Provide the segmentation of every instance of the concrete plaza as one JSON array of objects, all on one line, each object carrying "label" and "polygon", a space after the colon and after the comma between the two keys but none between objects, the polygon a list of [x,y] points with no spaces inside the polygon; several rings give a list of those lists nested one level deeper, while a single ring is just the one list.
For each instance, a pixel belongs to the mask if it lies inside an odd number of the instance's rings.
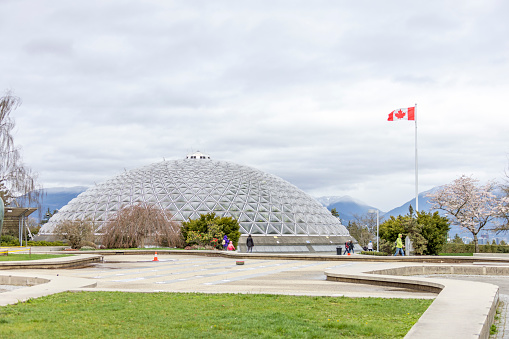
[{"label": "concrete plaza", "polygon": [[[0,270],[0,279],[41,279],[47,282],[29,287],[13,289],[0,294],[0,306],[44,295],[69,290],[152,292],[252,293],[361,297],[406,298],[432,298],[434,302],[408,334],[407,338],[424,338],[441,334],[448,338],[486,338],[486,329],[490,324],[498,298],[498,287],[492,284],[455,280],[433,275],[409,276],[403,271],[414,272],[418,266],[425,272],[431,270],[451,270],[453,266],[447,263],[416,263],[408,256],[409,263],[401,259],[397,260],[373,261],[371,257],[364,260],[358,255],[348,258],[339,258],[331,256],[318,256],[313,258],[290,256],[231,255],[223,256],[164,254],[160,253],[156,262],[153,254],[115,255],[103,255],[103,262],[96,262],[82,268],[66,268],[67,258],[52,261],[61,262],[54,269],[38,268],[34,264],[29,268],[17,267],[7,270]],[[476,265],[466,264],[453,265],[458,270],[476,270],[487,265],[501,267],[507,264],[502,262],[484,264],[480,262]],[[378,274],[388,270],[399,270],[397,275]],[[99,257],[95,255],[79,255],[83,258]],[[236,261],[242,261],[244,265],[239,265]]]}]

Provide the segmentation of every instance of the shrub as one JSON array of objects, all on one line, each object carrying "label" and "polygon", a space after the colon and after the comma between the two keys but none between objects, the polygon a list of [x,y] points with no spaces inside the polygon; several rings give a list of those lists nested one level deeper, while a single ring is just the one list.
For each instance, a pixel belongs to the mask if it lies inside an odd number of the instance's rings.
[{"label": "shrub", "polygon": [[395,251],[395,244],[396,243],[387,241],[384,239],[380,239],[379,243],[380,245],[380,252],[389,253],[394,253]]},{"label": "shrub", "polygon": [[183,247],[183,242],[180,223],[171,220],[172,216],[169,212],[160,209],[152,205],[133,205],[125,207],[120,210],[111,218],[107,222],[101,231],[103,233],[102,240],[102,244],[107,248],[129,248],[144,247],[148,241],[152,241],[157,245],[163,247]]},{"label": "shrub", "polygon": [[[16,237],[9,235],[3,235],[1,236],[1,240],[0,242],[1,246],[19,246],[19,239]],[[66,244],[61,241],[56,241],[52,242],[46,241],[33,241],[29,240],[27,243],[27,246],[63,246]],[[25,243],[24,240],[23,243]]]},{"label": "shrub", "polygon": [[[475,253],[475,247],[473,243],[467,244],[461,244],[447,243],[442,249],[442,253]],[[479,253],[509,253],[509,245],[479,245]]]},{"label": "shrub", "polygon": [[27,246],[64,246],[66,245],[64,242],[60,241],[52,241],[54,242],[46,241],[28,241]]},{"label": "shrub", "polygon": [[11,235],[3,235],[2,234],[0,244],[1,242],[1,246],[19,246],[19,239]]},{"label": "shrub", "polygon": [[203,246],[195,244],[196,245],[190,245],[185,247],[184,249],[187,250],[212,250],[216,249],[215,247],[207,245]]},{"label": "shrub", "polygon": [[240,235],[240,226],[236,219],[229,217],[218,217],[213,213],[204,214],[200,215],[200,218],[186,222],[183,222],[182,231],[183,238],[184,238],[187,246],[197,245],[203,247],[209,246],[218,249],[222,247],[221,243],[225,234],[232,243],[236,248]]},{"label": "shrub", "polygon": [[382,256],[388,256],[389,254],[385,252],[368,251],[362,251],[359,253],[365,255]]},{"label": "shrub", "polygon": [[57,224],[55,228],[54,233],[63,239],[67,240],[72,249],[78,249],[82,247],[86,242],[93,242],[94,238],[94,234],[95,228],[93,223],[89,220],[65,220]]},{"label": "shrub", "polygon": [[414,254],[419,255],[436,255],[442,251],[442,247],[446,242],[449,225],[447,218],[440,216],[437,211],[433,213],[419,212],[415,213],[410,206],[408,215],[402,216],[400,215],[396,217],[392,216],[380,225],[379,232],[381,240],[380,243],[380,250],[389,253],[394,252],[395,247],[394,243],[400,233],[403,234],[403,241],[407,234],[413,242]]}]

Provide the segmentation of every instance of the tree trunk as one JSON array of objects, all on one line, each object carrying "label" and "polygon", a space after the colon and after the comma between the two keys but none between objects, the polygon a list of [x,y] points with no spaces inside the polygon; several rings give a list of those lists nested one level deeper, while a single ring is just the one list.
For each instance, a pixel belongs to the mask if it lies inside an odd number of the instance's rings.
[{"label": "tree trunk", "polygon": [[473,234],[474,240],[474,253],[479,253],[479,247],[478,243],[477,234]]}]

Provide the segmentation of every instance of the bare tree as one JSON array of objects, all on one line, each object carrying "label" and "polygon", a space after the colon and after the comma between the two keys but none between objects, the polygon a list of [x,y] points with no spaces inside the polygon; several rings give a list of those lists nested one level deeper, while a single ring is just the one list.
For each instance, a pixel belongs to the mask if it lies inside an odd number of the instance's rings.
[{"label": "bare tree", "polygon": [[[356,223],[363,225],[367,228],[368,232],[374,237],[372,238],[376,238],[377,224],[377,215],[374,213],[367,213],[362,215],[354,214],[353,216],[355,220]],[[371,240],[373,239],[368,239]]]},{"label": "bare tree", "polygon": [[431,209],[439,209],[445,211],[448,218],[452,225],[456,225],[468,231],[473,235],[476,254],[479,250],[477,236],[481,230],[488,229],[489,225],[493,225],[491,229],[496,230],[500,228],[499,219],[504,208],[502,198],[497,197],[494,192],[497,186],[495,182],[489,182],[484,185],[479,185],[479,180],[463,175],[449,184],[443,186],[434,193],[427,194],[429,201],[432,205]]},{"label": "bare tree", "polygon": [[85,245],[93,245],[94,237],[94,233],[95,227],[92,221],[86,220],[77,220],[73,221],[69,220],[65,220],[57,224],[55,228],[54,232],[61,238],[68,241],[70,246],[74,249],[78,249]]},{"label": "bare tree", "polygon": [[152,205],[131,205],[123,208],[116,213],[106,224],[100,231],[103,233],[102,240],[102,244],[107,248],[128,248],[143,247],[147,241],[152,241],[158,245],[168,247],[182,247],[184,242],[180,231],[181,227],[180,223],[174,221],[170,221],[172,215],[167,211],[162,210]]},{"label": "bare tree", "polygon": [[15,146],[12,134],[12,131],[15,126],[15,122],[10,115],[21,103],[20,98],[13,96],[9,91],[4,96],[0,98],[0,196],[6,205],[12,202],[17,204],[34,203],[39,203],[42,196],[42,187],[37,184],[37,174],[25,165],[22,160],[20,148]]},{"label": "bare tree", "polygon": [[372,240],[373,240],[373,236],[369,231],[366,225],[362,224],[357,221],[349,221],[347,225],[345,225],[345,226],[349,232],[350,235],[357,240],[357,241],[361,247],[366,247],[371,239]]},{"label": "bare tree", "polygon": [[353,221],[349,221],[345,226],[348,230],[351,236],[355,238],[362,247],[366,247],[370,241],[376,240],[376,227],[377,223],[376,218],[376,214],[368,213],[363,215],[355,214],[353,215],[354,219]]}]

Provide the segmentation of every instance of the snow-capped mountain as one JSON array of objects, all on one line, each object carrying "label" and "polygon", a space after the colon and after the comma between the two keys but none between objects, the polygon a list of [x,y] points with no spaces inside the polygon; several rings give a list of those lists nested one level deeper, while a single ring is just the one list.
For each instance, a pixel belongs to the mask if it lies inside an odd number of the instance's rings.
[{"label": "snow-capped mountain", "polygon": [[376,209],[375,207],[368,205],[362,201],[358,200],[347,195],[345,196],[324,196],[315,199],[330,210],[335,208],[338,213],[343,224],[347,224],[349,220],[354,220],[356,215],[363,215],[367,213],[371,209]]},{"label": "snow-capped mountain", "polygon": [[[415,198],[400,206],[393,209],[383,214],[383,218],[387,219],[391,216],[405,215],[408,214],[410,204],[415,210],[416,206]],[[418,197],[419,201],[419,211],[430,212],[431,206],[430,202],[429,204],[427,195],[436,191],[440,187],[435,187],[431,189],[420,193],[419,193]]]}]

